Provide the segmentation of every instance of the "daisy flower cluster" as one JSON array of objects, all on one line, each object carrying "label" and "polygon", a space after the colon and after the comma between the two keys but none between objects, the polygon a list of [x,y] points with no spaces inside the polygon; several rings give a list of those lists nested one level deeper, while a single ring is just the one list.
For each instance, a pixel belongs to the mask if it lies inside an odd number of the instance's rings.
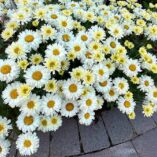
[{"label": "daisy flower cluster", "polygon": [[9,150],[10,145],[7,139],[12,128],[16,128],[20,133],[16,142],[16,146],[21,155],[30,155],[36,152],[39,146],[39,139],[36,134],[36,131],[48,132],[49,131],[56,131],[62,124],[62,117],[78,117],[79,124],[90,125],[95,118],[97,110],[103,109],[106,105],[111,106],[116,105],[120,111],[131,119],[136,118],[135,109],[139,100],[143,105],[143,115],[150,118],[157,110],[157,88],[156,84],[157,76],[157,51],[155,47],[157,42],[157,19],[156,4],[150,4],[149,9],[144,9],[136,0],[118,1],[112,0],[109,5],[105,5],[103,0],[81,0],[80,2],[60,0],[54,5],[50,1],[38,0],[14,0],[14,7],[5,4],[7,1],[0,0],[0,6],[5,6],[9,9],[0,8],[0,15],[5,14],[6,18],[1,33],[1,41],[3,44],[0,54],[0,81],[2,105],[0,105],[0,114],[3,113],[0,119],[0,157],[5,157]]}]

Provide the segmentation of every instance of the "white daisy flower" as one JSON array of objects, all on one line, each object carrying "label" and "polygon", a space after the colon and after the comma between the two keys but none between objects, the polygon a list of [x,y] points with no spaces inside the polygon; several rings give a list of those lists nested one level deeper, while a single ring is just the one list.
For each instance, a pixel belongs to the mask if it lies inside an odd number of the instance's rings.
[{"label": "white daisy flower", "polygon": [[21,106],[20,109],[21,112],[27,114],[32,114],[39,113],[41,109],[41,101],[40,96],[37,96],[36,94],[32,94],[27,98],[28,99],[24,101]]},{"label": "white daisy flower", "polygon": [[30,30],[26,30],[22,32],[21,32],[18,37],[19,39],[18,41],[23,45],[25,45],[28,49],[29,50],[34,49],[32,50],[37,50],[39,46],[42,41],[41,39],[42,39],[40,34],[37,32]]},{"label": "white daisy flower", "polygon": [[95,113],[92,111],[84,111],[80,112],[78,116],[79,118],[79,123],[87,126],[91,124],[95,118]]},{"label": "white daisy flower", "polygon": [[56,114],[50,117],[50,122],[49,131],[56,131],[62,124],[62,120],[61,116],[60,116]]},{"label": "white daisy flower", "polygon": [[14,60],[8,59],[6,60],[0,60],[0,80],[2,81],[6,81],[7,83],[12,81],[14,80],[19,76],[20,70],[16,63],[17,62],[12,61]]},{"label": "white daisy flower", "polygon": [[91,37],[88,32],[84,31],[79,31],[79,32],[76,36],[76,40],[80,40],[82,42],[87,44],[88,43],[91,41]]},{"label": "white daisy flower", "polygon": [[46,132],[48,132],[50,128],[50,118],[46,116],[40,116],[40,123],[38,129],[39,130],[45,133]]},{"label": "white daisy flower", "polygon": [[0,138],[4,138],[4,137],[8,136],[8,132],[11,128],[12,130],[12,127],[10,123],[11,123],[11,121],[4,117],[4,118],[0,116]]},{"label": "white daisy flower", "polygon": [[2,98],[4,99],[4,103],[7,104],[12,108],[14,108],[16,106],[20,106],[22,101],[25,99],[22,97],[21,98],[18,92],[18,89],[21,84],[22,83],[16,82],[15,82],[11,84],[8,84],[4,91],[2,93]]},{"label": "white daisy flower", "polygon": [[39,125],[39,120],[40,122],[39,115],[35,114],[29,114],[21,113],[18,117],[17,121],[16,122],[18,128],[23,132],[27,132],[31,131],[31,132],[35,130]]},{"label": "white daisy flower", "polygon": [[9,154],[10,146],[10,142],[7,140],[1,139],[0,137],[0,157],[5,157]]},{"label": "white daisy flower", "polygon": [[133,112],[136,105],[136,103],[131,99],[129,99],[129,100],[122,97],[120,97],[117,102],[118,106],[118,109],[123,113],[129,114]]},{"label": "white daisy flower", "polygon": [[149,76],[145,75],[142,75],[140,78],[140,82],[138,87],[141,91],[145,92],[149,92],[149,90],[150,90],[154,87],[154,83],[153,79]]},{"label": "white daisy flower", "polygon": [[41,87],[47,83],[50,78],[50,73],[47,68],[44,67],[40,65],[36,65],[38,66],[32,66],[28,69],[27,70],[25,73],[24,77],[25,77],[27,84],[33,87],[41,88]]},{"label": "white daisy flower", "polygon": [[15,60],[18,59],[18,60],[21,59],[26,59],[27,57],[26,58],[26,53],[28,53],[28,51],[26,47],[24,47],[26,46],[18,42],[12,42],[12,44],[7,47],[5,51],[6,54],[7,52],[8,58]]},{"label": "white daisy flower", "polygon": [[122,78],[118,77],[113,80],[115,89],[116,89],[119,94],[119,95],[124,94],[128,91],[129,87],[129,86],[128,82],[125,78],[121,77]]},{"label": "white daisy flower", "polygon": [[19,135],[16,142],[16,146],[19,151],[21,155],[30,155],[36,153],[39,147],[39,139],[36,134],[37,133],[27,133]]},{"label": "white daisy flower", "polygon": [[97,82],[95,83],[95,87],[97,90],[98,91],[104,93],[108,91],[109,91],[112,86],[112,80],[110,79],[106,79],[108,80],[102,80],[101,82]]},{"label": "white daisy flower", "polygon": [[37,8],[34,12],[34,17],[38,20],[44,20],[46,16],[47,10],[43,7],[39,8]]},{"label": "white daisy flower", "polygon": [[47,94],[47,95],[42,97],[42,102],[43,102],[41,107],[41,111],[43,114],[48,116],[53,115],[57,112],[59,112],[61,107],[62,101],[61,97],[56,94]]},{"label": "white daisy flower", "polygon": [[108,101],[108,102],[112,102],[118,99],[119,94],[116,90],[116,89],[112,87],[108,90],[110,91],[105,92],[104,95],[104,99]]},{"label": "white daisy flower", "polygon": [[97,103],[97,98],[95,94],[89,93],[91,94],[89,94],[81,99],[79,102],[80,106],[80,109],[84,111],[89,111],[87,110],[94,111],[96,109]]},{"label": "white daisy flower", "polygon": [[138,60],[136,60],[128,59],[121,69],[122,69],[125,74],[129,77],[137,76],[139,72],[141,72],[140,64]]},{"label": "white daisy flower", "polygon": [[51,39],[51,40],[55,39],[56,35],[56,30],[55,29],[50,26],[52,25],[43,25],[41,28],[41,33],[44,41]]},{"label": "white daisy flower", "polygon": [[56,28],[59,28],[61,30],[72,30],[73,28],[73,20],[69,17],[61,16],[57,19],[58,23],[58,27]]},{"label": "white daisy flower", "polygon": [[121,26],[117,24],[112,25],[109,29],[110,31],[109,32],[112,36],[113,38],[120,39],[124,36],[124,34],[123,30]]},{"label": "white daisy flower", "polygon": [[51,58],[52,57],[56,59],[61,59],[61,60],[65,58],[65,56],[67,53],[65,49],[62,45],[58,44],[54,43],[56,44],[50,45],[48,45],[46,51],[45,50],[46,58]]},{"label": "white daisy flower", "polygon": [[109,78],[109,71],[107,67],[101,63],[100,63],[96,65],[94,65],[93,69],[93,73],[94,73],[97,79],[97,81],[105,80]]},{"label": "white daisy flower", "polygon": [[79,98],[82,93],[82,87],[81,83],[74,80],[70,80],[70,79],[66,81],[63,85],[63,93],[66,98],[71,99],[75,99]]},{"label": "white daisy flower", "polygon": [[67,117],[72,117],[76,115],[78,111],[78,102],[76,101],[70,100],[66,100],[66,101],[62,103],[61,111],[61,115]]}]

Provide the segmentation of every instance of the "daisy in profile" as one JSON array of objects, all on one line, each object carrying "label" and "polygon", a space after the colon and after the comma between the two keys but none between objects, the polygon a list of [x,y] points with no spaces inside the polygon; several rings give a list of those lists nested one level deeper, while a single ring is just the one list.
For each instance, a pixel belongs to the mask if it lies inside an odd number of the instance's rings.
[{"label": "daisy in profile", "polygon": [[52,25],[43,25],[41,28],[41,33],[44,41],[46,41],[50,39],[52,40],[55,39],[56,31],[55,29],[50,26]]},{"label": "daisy in profile", "polygon": [[20,107],[20,110],[22,113],[29,114],[27,115],[32,114],[39,113],[41,109],[41,101],[40,97],[35,94],[31,94],[22,104]]},{"label": "daisy in profile", "polygon": [[65,100],[67,101],[63,102],[61,109],[61,115],[67,117],[72,117],[76,115],[78,111],[78,102],[71,100]]},{"label": "daisy in profile", "polygon": [[44,115],[48,116],[53,115],[57,112],[59,112],[61,107],[62,101],[61,97],[55,94],[47,94],[47,95],[42,97],[42,102],[43,102],[41,107],[41,111]]},{"label": "daisy in profile", "polygon": [[108,91],[104,93],[104,96],[105,100],[109,101],[107,102],[112,102],[118,99],[119,94],[116,90],[115,88],[111,87]]},{"label": "daisy in profile", "polygon": [[144,92],[148,92],[150,90],[154,87],[154,83],[153,79],[149,76],[145,75],[142,75],[140,78],[139,84],[138,88],[142,91]]},{"label": "daisy in profile", "polygon": [[82,87],[81,83],[73,80],[71,80],[70,79],[66,81],[63,85],[63,94],[64,94],[66,98],[71,99],[75,99],[79,98],[82,93]]},{"label": "daisy in profile", "polygon": [[10,146],[10,142],[8,140],[2,139],[0,137],[0,157],[5,157],[9,154]]},{"label": "daisy in profile", "polygon": [[123,94],[124,94],[128,91],[129,87],[129,86],[128,82],[125,78],[121,77],[122,78],[118,77],[113,80],[114,84],[114,86],[117,91],[120,95]]},{"label": "daisy in profile", "polygon": [[1,36],[4,40],[5,41],[9,40],[13,35],[14,34],[14,30],[10,28],[6,28],[6,29],[2,31]]},{"label": "daisy in profile", "polygon": [[49,131],[56,131],[60,126],[61,128],[62,123],[62,119],[61,116],[60,116],[57,114],[54,115],[49,117],[50,122]]},{"label": "daisy in profile", "polygon": [[101,63],[100,63],[96,65],[94,65],[93,70],[94,75],[95,74],[97,81],[101,81],[102,80],[110,78],[109,77],[109,72],[107,67]]},{"label": "daisy in profile", "polygon": [[40,120],[39,122],[39,116],[36,114],[31,114],[21,113],[18,117],[17,121],[16,122],[17,125],[19,129],[23,132],[27,132],[31,131],[31,132],[35,130],[39,125]]},{"label": "daisy in profile", "polygon": [[4,91],[2,93],[2,97],[4,101],[5,104],[7,104],[12,108],[14,108],[16,106],[20,106],[22,101],[25,99],[22,97],[21,98],[18,92],[18,89],[21,84],[22,83],[17,82],[13,82],[15,83],[8,84]]},{"label": "daisy in profile", "polygon": [[38,129],[39,130],[43,132],[44,132],[44,133],[49,131],[50,123],[50,118],[46,116],[40,116],[40,123]]},{"label": "daisy in profile", "polygon": [[81,99],[79,102],[80,106],[80,109],[84,111],[87,110],[94,111],[96,109],[97,103],[97,99],[96,95],[91,93],[92,94],[89,94]]},{"label": "daisy in profile", "polygon": [[95,111],[96,110],[102,109],[102,108],[104,104],[104,100],[99,94],[97,97],[97,102]]},{"label": "daisy in profile", "polygon": [[46,54],[46,58],[51,58],[52,57],[56,59],[61,59],[61,60],[65,58],[65,56],[67,53],[65,49],[62,45],[56,43],[52,45],[48,45],[46,50],[45,53]]},{"label": "daisy in profile", "polygon": [[22,156],[25,155],[30,155],[36,153],[38,149],[39,145],[39,139],[36,134],[37,133],[29,133],[31,132],[23,134],[22,134],[18,136],[16,143],[16,146]]},{"label": "daisy in profile", "polygon": [[4,118],[0,116],[0,138],[4,138],[4,137],[8,136],[8,132],[11,128],[12,130],[12,127],[10,123],[11,123],[11,121],[4,117]]},{"label": "daisy in profile", "polygon": [[29,50],[34,49],[32,50],[37,50],[37,49],[42,41],[41,39],[41,35],[37,32],[30,30],[26,30],[22,32],[21,32],[18,37],[19,39],[18,41],[22,44],[26,46],[28,49]]},{"label": "daisy in profile", "polygon": [[33,65],[39,65],[43,60],[43,58],[41,54],[37,53],[35,54],[34,54],[30,56],[30,60]]},{"label": "daisy in profile", "polygon": [[28,51],[26,47],[20,43],[18,42],[12,42],[12,44],[7,47],[5,51],[5,53],[9,56],[7,57],[14,60],[18,59],[18,60],[22,59],[26,59],[27,57],[26,58],[26,53],[28,53]]},{"label": "daisy in profile", "polygon": [[126,63],[123,65],[122,69],[125,74],[129,77],[137,76],[139,72],[141,72],[140,64],[138,60],[136,60],[128,59]]},{"label": "daisy in profile", "polygon": [[24,77],[25,77],[27,84],[31,86],[31,87],[35,87],[40,88],[44,85],[45,85],[45,84],[50,78],[50,73],[47,68],[44,67],[40,65],[36,65],[38,66],[32,66],[28,69],[27,70],[25,73]]},{"label": "daisy in profile", "polygon": [[2,81],[6,81],[7,83],[12,81],[14,80],[19,76],[20,70],[15,61],[8,59],[4,60],[0,60],[0,80]]},{"label": "daisy in profile", "polygon": [[81,111],[78,116],[79,120],[79,123],[84,125],[88,126],[92,123],[95,118],[95,113],[92,111]]},{"label": "daisy in profile", "polygon": [[126,99],[122,97],[120,97],[117,102],[118,106],[118,109],[123,113],[129,114],[133,112],[136,105],[134,101],[132,100],[134,99]]}]

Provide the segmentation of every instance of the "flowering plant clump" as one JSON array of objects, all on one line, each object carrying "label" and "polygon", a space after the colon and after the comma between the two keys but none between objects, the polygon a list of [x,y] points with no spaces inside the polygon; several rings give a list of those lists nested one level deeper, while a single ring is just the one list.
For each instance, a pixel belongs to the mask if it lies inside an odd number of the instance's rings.
[{"label": "flowering plant clump", "polygon": [[72,117],[77,116],[80,124],[90,125],[95,117],[95,111],[101,109],[106,105],[111,106],[115,104],[120,111],[131,119],[135,118],[135,109],[137,102],[143,100],[143,115],[150,118],[157,110],[157,88],[155,84],[157,80],[157,53],[155,47],[157,43],[157,5],[151,3],[149,9],[145,9],[135,0],[120,1],[116,2],[112,0],[110,5],[105,5],[103,0],[83,0],[78,2],[62,0],[55,4],[48,3],[41,0],[17,0],[11,5],[6,1],[0,0],[0,14],[4,19],[4,23],[1,23],[0,70],[0,86],[1,90],[0,119],[0,157],[7,156],[10,146],[8,137],[12,128],[20,133],[15,144],[21,155],[30,155],[36,152],[39,146],[39,140],[35,132],[39,130],[44,132],[55,131],[62,125],[62,117]]}]

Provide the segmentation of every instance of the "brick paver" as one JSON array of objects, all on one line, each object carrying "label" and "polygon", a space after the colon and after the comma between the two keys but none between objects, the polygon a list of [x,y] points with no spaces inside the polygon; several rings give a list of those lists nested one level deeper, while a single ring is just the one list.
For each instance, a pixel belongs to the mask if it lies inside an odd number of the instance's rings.
[{"label": "brick paver", "polygon": [[107,111],[102,113],[102,116],[106,126],[106,128],[108,131],[108,133],[111,139],[113,145],[121,143],[131,139],[134,137],[134,133],[131,125],[129,121],[125,115],[121,113],[118,109],[114,109],[111,111]]},{"label": "brick paver", "polygon": [[62,127],[59,130],[52,134],[52,139],[50,147],[50,157],[61,157],[66,156],[75,155],[80,153],[80,145],[79,140],[78,129],[76,120],[72,119],[64,119]]},{"label": "brick paver", "polygon": [[133,144],[140,156],[141,157],[157,157],[157,128],[154,129],[140,136],[133,140]]},{"label": "brick paver", "polygon": [[106,130],[104,126],[101,117],[98,122],[95,124],[94,122],[92,125],[88,126],[89,127],[83,125],[79,125],[80,135],[81,135],[81,139],[83,146],[84,152],[89,152],[98,150],[109,147],[110,145],[107,134],[106,135]]},{"label": "brick paver", "polygon": [[102,151],[95,153],[93,153],[85,155],[79,156],[82,157],[138,157],[138,156],[134,148],[131,143],[132,142],[129,142],[125,143],[112,147],[108,149],[106,149]]}]

